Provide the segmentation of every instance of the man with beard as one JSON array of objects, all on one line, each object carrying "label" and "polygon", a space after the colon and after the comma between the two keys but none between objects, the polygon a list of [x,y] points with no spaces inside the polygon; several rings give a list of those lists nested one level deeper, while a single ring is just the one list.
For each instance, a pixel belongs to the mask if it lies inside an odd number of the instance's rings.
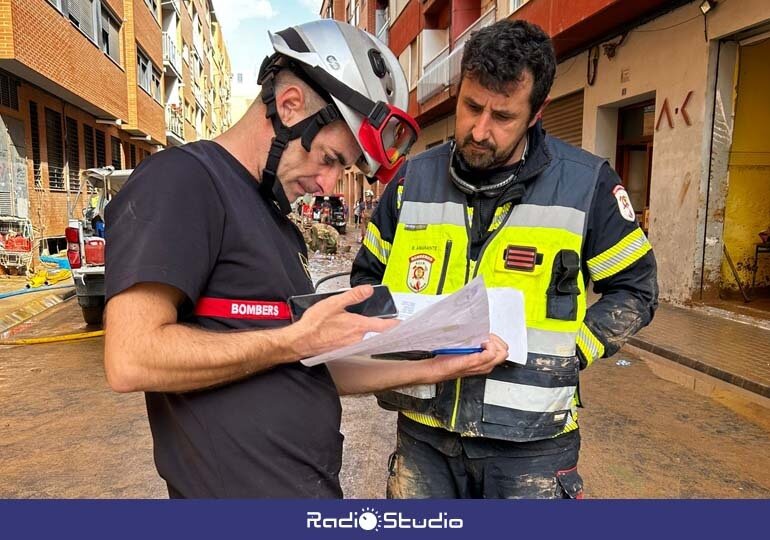
[{"label": "man with beard", "polygon": [[[377,394],[381,407],[399,411],[397,445],[389,463],[388,497],[475,497],[580,498],[583,484],[577,470],[580,441],[577,420],[579,370],[615,353],[631,335],[650,322],[657,304],[656,261],[616,174],[605,160],[546,135],[539,120],[553,81],[556,61],[551,40],[539,27],[523,21],[504,20],[475,32],[465,46],[456,110],[455,139],[411,158],[388,187],[369,225],[351,277],[352,285],[385,282],[393,291],[432,294],[452,293],[477,275],[483,275],[488,287],[512,287],[524,293],[528,352],[525,365],[506,361],[487,375],[466,377],[443,383],[398,389]],[[586,287],[590,278],[601,299],[587,309]]]}]

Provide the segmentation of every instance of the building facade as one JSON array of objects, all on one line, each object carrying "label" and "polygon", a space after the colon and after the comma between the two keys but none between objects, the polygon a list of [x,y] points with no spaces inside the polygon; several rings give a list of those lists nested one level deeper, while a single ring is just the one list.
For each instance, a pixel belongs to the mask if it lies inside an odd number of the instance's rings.
[{"label": "building facade", "polygon": [[117,168],[133,168],[148,155],[164,147],[216,135],[229,126],[230,64],[210,0],[0,0],[0,191],[0,214],[30,219],[37,239],[62,236],[69,217],[80,217],[89,197],[87,187],[79,184],[81,170],[109,164]]},{"label": "building facade", "polygon": [[[770,228],[770,120],[770,104],[762,97],[770,94],[770,3],[763,0],[594,0],[585,3],[568,0],[336,0],[324,1],[320,15],[353,22],[379,36],[397,55],[408,78],[411,92],[408,112],[417,119],[422,131],[413,153],[449,140],[454,134],[454,111],[463,45],[473,31],[503,18],[525,19],[543,27],[554,40],[558,62],[556,79],[542,119],[547,132],[606,158],[618,172],[629,193],[640,222],[657,254],[662,299],[678,302],[702,301],[736,293],[740,285],[754,296],[770,295],[770,248],[757,234]],[[340,180],[340,191],[360,193],[358,175],[349,174]]]}]

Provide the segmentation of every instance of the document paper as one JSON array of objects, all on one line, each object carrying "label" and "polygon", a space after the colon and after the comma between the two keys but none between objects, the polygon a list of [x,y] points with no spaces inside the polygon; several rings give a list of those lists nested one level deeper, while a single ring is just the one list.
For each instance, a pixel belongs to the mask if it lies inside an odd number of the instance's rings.
[{"label": "document paper", "polygon": [[376,362],[371,355],[403,351],[422,350],[429,351],[448,348],[476,347],[487,340],[490,332],[497,334],[509,344],[509,361],[524,363],[526,359],[526,329],[524,323],[523,296],[519,291],[508,289],[487,289],[480,275],[454,294],[437,296],[397,293],[393,294],[402,322],[396,327],[383,333],[371,335],[360,342],[340,349],[302,360],[303,364],[310,366],[342,359],[359,362]]}]

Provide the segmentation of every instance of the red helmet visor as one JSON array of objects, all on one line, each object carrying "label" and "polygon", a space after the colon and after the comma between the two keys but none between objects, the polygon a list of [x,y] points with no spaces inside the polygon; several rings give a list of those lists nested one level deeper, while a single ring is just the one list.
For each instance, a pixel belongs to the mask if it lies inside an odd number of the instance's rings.
[{"label": "red helmet visor", "polygon": [[[392,176],[401,164],[416,140],[419,132],[419,128],[413,118],[403,111],[391,105],[387,105],[388,112],[384,119],[379,122],[377,128],[368,117],[361,125],[358,136],[360,143],[368,155],[380,164],[376,176],[384,183],[388,182],[381,179],[387,176]],[[389,175],[381,174],[382,169],[394,171]]]}]

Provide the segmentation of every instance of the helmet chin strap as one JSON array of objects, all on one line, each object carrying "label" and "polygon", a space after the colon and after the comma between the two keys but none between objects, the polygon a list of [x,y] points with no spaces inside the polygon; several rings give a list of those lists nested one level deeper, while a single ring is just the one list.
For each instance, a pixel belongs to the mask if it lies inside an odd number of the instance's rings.
[{"label": "helmet chin strap", "polygon": [[292,211],[290,204],[280,181],[277,177],[278,166],[283,153],[290,141],[301,137],[301,144],[305,151],[309,152],[313,140],[323,127],[341,118],[339,111],[332,103],[328,103],[325,107],[316,113],[291,126],[286,126],[280,118],[277,109],[275,99],[275,78],[278,72],[286,67],[277,65],[278,55],[265,58],[260,69],[258,80],[262,87],[261,92],[263,102],[266,107],[266,118],[270,118],[275,135],[272,139],[265,167],[262,172],[259,187],[261,193],[268,199],[273,199],[284,214],[288,214]]},{"label": "helmet chin strap", "polygon": [[508,186],[516,181],[526,160],[528,149],[528,134],[526,134],[525,147],[520,162],[514,171],[502,181],[492,185],[484,186],[477,186],[462,179],[455,170],[454,164],[455,152],[457,148],[456,140],[452,142],[449,161],[449,168],[450,178],[457,188],[464,193],[468,195],[482,195],[486,197],[495,197],[501,194]]}]

